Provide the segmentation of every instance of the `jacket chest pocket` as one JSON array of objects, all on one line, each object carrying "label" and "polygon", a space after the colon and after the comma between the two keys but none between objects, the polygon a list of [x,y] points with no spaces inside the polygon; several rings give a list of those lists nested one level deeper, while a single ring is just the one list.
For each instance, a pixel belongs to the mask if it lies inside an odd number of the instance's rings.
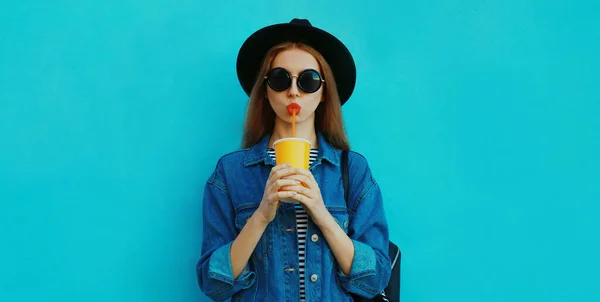
[{"label": "jacket chest pocket", "polygon": [[[271,248],[269,242],[269,235],[272,229],[271,224],[269,224],[262,235],[253,252],[252,257],[261,262],[264,262]],[[239,234],[246,224],[248,220],[255,212],[258,208],[258,204],[254,205],[246,206],[239,210],[237,212],[235,216],[235,223],[238,233]]]}]

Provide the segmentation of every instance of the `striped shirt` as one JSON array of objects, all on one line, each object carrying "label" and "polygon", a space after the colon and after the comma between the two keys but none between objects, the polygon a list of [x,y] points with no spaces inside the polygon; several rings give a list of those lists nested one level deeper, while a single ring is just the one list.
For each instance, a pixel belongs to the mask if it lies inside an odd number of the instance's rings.
[{"label": "striped shirt", "polygon": [[[300,289],[300,301],[305,301],[305,263],[306,241],[306,237],[308,218],[308,214],[298,201],[294,203],[296,219],[298,246],[299,269]],[[310,152],[310,156],[309,163],[312,164],[317,157],[318,153],[318,149],[313,148]],[[275,160],[275,152],[273,148],[268,148],[267,150],[269,155]]]}]

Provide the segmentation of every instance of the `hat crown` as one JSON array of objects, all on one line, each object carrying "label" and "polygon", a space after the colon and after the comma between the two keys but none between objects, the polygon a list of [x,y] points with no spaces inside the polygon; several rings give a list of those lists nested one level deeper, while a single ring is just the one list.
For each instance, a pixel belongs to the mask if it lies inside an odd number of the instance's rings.
[{"label": "hat crown", "polygon": [[290,21],[290,24],[299,25],[303,26],[312,27],[312,24],[307,20],[309,19],[303,19],[295,18]]}]

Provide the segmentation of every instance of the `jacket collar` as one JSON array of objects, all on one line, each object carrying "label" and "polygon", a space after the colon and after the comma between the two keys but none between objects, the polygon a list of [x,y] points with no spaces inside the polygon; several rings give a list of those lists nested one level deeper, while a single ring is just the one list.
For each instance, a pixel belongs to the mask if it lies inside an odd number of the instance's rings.
[{"label": "jacket collar", "polygon": [[[244,160],[244,166],[246,167],[257,164],[262,162],[266,165],[270,165],[274,166],[276,164],[274,159],[269,156],[267,151],[268,143],[273,133],[268,133],[256,144],[249,148]],[[340,158],[337,150],[329,144],[321,132],[317,131],[317,138],[319,146],[318,155],[314,164],[320,163],[325,160],[336,166],[340,166]]]}]

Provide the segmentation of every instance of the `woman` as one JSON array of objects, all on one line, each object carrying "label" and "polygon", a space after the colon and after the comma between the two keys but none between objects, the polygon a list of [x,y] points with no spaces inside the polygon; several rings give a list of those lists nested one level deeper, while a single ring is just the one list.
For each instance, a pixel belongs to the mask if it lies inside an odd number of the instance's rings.
[{"label": "woman", "polygon": [[[243,140],[244,149],[222,156],[206,184],[203,205],[203,235],[202,254],[197,266],[198,285],[206,295],[215,300],[224,300],[231,297],[236,301],[352,301],[351,294],[372,298],[386,286],[390,275],[390,260],[387,254],[388,232],[380,191],[363,156],[355,152],[349,152],[350,192],[348,203],[344,198],[340,161],[341,152],[350,148],[344,129],[341,108],[354,90],[356,73],[353,59],[344,45],[336,38],[303,19],[295,19],[290,22],[266,27],[256,32],[247,39],[238,53],[237,70],[241,85],[250,96]],[[296,118],[296,136],[311,141],[310,170],[294,169],[286,165],[276,165],[272,145],[278,139],[292,136],[292,125],[287,106],[293,102],[302,107]],[[295,202],[282,202],[283,198]]]}]

